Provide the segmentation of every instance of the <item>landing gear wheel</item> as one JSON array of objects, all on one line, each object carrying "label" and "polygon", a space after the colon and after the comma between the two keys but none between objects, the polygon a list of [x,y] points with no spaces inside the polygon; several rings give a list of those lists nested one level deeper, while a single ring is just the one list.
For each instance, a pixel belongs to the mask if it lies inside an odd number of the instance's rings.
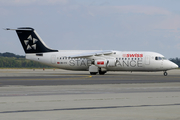
[{"label": "landing gear wheel", "polygon": [[165,70],[164,75],[165,76],[169,75],[168,74]]},{"label": "landing gear wheel", "polygon": [[98,73],[96,72],[90,72],[91,75],[96,75]]},{"label": "landing gear wheel", "polygon": [[103,75],[107,72],[105,71],[102,72],[100,69],[99,71],[99,75]]},{"label": "landing gear wheel", "polygon": [[100,75],[103,75],[107,72],[99,72]]}]

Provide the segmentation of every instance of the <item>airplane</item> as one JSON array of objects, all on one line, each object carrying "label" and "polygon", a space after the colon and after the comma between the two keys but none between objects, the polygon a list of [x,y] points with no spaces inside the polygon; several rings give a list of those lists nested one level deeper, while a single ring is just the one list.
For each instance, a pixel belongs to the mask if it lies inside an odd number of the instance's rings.
[{"label": "airplane", "polygon": [[22,28],[13,29],[7,28],[4,30],[12,30],[16,31],[17,34],[23,47],[27,59],[35,61],[54,67],[62,69],[70,70],[83,71],[89,71],[91,75],[96,75],[98,72],[100,75],[104,75],[107,71],[140,71],[144,72],[163,71],[164,76],[168,76],[167,70],[175,69],[179,66],[168,60],[162,55],[158,53],[154,52],[132,51],[127,51],[105,50],[58,50],[49,48],[40,37],[36,32],[35,29],[28,27],[20,27]]}]

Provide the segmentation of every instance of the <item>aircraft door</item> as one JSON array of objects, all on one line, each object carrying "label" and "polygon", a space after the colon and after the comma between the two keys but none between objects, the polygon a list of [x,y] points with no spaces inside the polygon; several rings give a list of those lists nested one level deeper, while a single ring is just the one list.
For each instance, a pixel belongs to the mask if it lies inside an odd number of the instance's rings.
[{"label": "aircraft door", "polygon": [[160,68],[163,68],[163,60],[161,60],[161,63]]},{"label": "aircraft door", "polygon": [[51,63],[54,64],[56,63],[56,57],[57,56],[53,55],[51,57]]},{"label": "aircraft door", "polygon": [[150,65],[150,56],[145,56],[145,63],[146,65]]}]

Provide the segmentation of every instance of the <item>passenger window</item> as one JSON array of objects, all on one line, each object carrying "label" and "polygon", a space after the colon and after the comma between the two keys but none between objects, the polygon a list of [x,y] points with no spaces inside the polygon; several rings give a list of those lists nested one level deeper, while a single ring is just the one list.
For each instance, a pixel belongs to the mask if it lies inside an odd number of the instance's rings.
[{"label": "passenger window", "polygon": [[127,59],[126,57],[125,60]]},{"label": "passenger window", "polygon": [[121,60],[121,58],[118,59]]},{"label": "passenger window", "polygon": [[132,59],[133,61],[133,58]]},{"label": "passenger window", "polygon": [[127,59],[130,60],[130,58]]}]

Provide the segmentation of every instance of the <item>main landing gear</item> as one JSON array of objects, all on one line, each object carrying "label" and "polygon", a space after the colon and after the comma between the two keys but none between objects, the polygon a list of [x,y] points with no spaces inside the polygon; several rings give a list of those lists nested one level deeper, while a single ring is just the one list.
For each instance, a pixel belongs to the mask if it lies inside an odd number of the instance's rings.
[{"label": "main landing gear", "polygon": [[[100,76],[101,75],[104,75],[106,72],[99,71]],[[99,72],[90,72],[91,75],[95,75]]]},{"label": "main landing gear", "polygon": [[102,75],[103,75],[107,72],[105,71],[103,71],[99,70],[99,74]]},{"label": "main landing gear", "polygon": [[106,69],[97,67],[98,66],[92,65],[90,66],[89,67],[89,71],[91,75],[96,75],[98,72],[100,75],[104,75],[107,71]]},{"label": "main landing gear", "polygon": [[98,70],[100,71],[97,72],[90,72],[91,75],[95,75],[99,72],[99,75],[103,75],[107,72],[105,71]]},{"label": "main landing gear", "polygon": [[99,72],[90,72],[91,75],[95,75]]},{"label": "main landing gear", "polygon": [[165,70],[163,74],[165,75],[163,76],[165,76],[169,75],[168,74]]}]

